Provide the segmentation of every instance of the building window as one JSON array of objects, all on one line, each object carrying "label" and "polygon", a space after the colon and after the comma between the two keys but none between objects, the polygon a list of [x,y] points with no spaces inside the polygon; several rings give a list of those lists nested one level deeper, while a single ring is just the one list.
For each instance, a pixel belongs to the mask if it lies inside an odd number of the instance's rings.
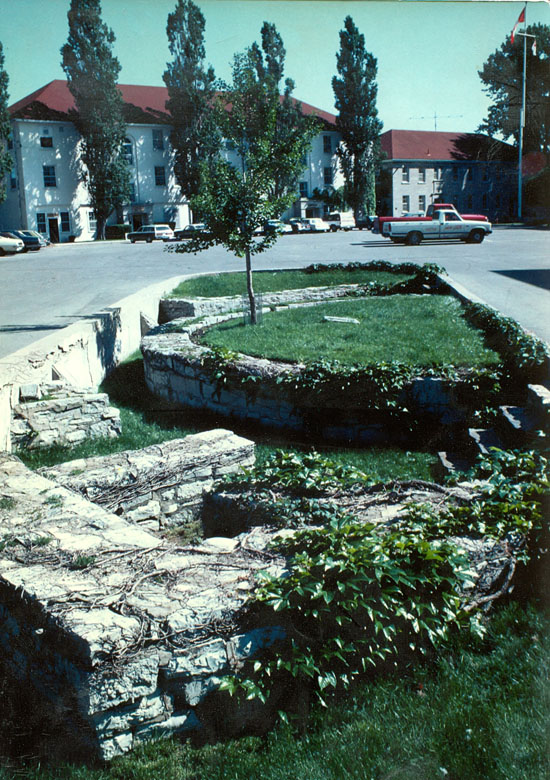
[{"label": "building window", "polygon": [[418,175],[418,182],[421,183],[425,183],[426,181],[426,169],[424,168],[419,168]]},{"label": "building window", "polygon": [[7,146],[8,150],[12,150],[14,146],[13,136],[11,132],[10,133],[7,139]]},{"label": "building window", "polygon": [[94,210],[89,210],[87,214],[88,218],[88,227],[90,233],[95,234],[97,229],[97,219]]},{"label": "building window", "polygon": [[43,165],[43,173],[44,187],[57,187],[56,180],[55,166],[47,165]]},{"label": "building window", "polygon": [[122,148],[122,154],[124,158],[129,165],[133,165],[133,151],[132,142],[130,138],[125,138]]},{"label": "building window", "polygon": [[165,166],[155,166],[154,170],[155,178],[155,186],[166,186],[166,181]]},{"label": "building window", "polygon": [[136,201],[136,186],[134,182],[130,182],[130,203],[135,203]]},{"label": "building window", "polygon": [[488,167],[486,166],[484,166],[482,170],[482,179],[483,181],[487,181],[488,179]]},{"label": "building window", "polygon": [[455,165],[452,170],[453,170],[453,181],[458,181],[458,176],[459,172],[457,167]]},{"label": "building window", "polygon": [[37,213],[36,218],[37,230],[41,233],[46,234],[46,217],[45,213]]},{"label": "building window", "polygon": [[323,149],[324,153],[332,153],[332,140],[330,135],[324,135],[323,138]]},{"label": "building window", "polygon": [[426,196],[424,195],[419,195],[418,202],[419,211],[425,212],[426,210]]},{"label": "building window", "polygon": [[404,166],[402,170],[402,182],[404,183],[408,183],[410,179],[409,178],[409,168]]},{"label": "building window", "polygon": [[434,168],[434,179],[437,181],[441,180],[443,175],[443,169],[439,168]]},{"label": "building window", "polygon": [[331,186],[333,182],[333,172],[331,167],[325,167],[324,170],[324,185],[327,186]]},{"label": "building window", "polygon": [[482,197],[482,207],[483,209],[487,209],[488,200],[487,198],[487,194],[484,193]]},{"label": "building window", "polygon": [[471,195],[469,195],[467,199],[467,208],[469,209],[473,208],[473,196]]},{"label": "building window", "polygon": [[410,199],[408,195],[404,195],[406,196],[402,196],[402,209],[403,213],[408,213],[410,209]]},{"label": "building window", "polygon": [[156,150],[164,150],[164,140],[163,131],[160,129],[152,129],[153,149]]},{"label": "building window", "polygon": [[305,181],[303,181],[299,183],[299,187],[300,197],[303,198],[308,198],[308,183]]},{"label": "building window", "polygon": [[68,212],[60,212],[60,220],[61,224],[60,226],[61,232],[70,233],[70,218]]},{"label": "building window", "polygon": [[15,173],[12,171],[10,175],[10,188],[13,190],[17,188],[17,181]]},{"label": "building window", "polygon": [[40,139],[40,146],[43,148],[52,148],[53,146],[53,141],[52,137],[48,136],[41,136]]}]

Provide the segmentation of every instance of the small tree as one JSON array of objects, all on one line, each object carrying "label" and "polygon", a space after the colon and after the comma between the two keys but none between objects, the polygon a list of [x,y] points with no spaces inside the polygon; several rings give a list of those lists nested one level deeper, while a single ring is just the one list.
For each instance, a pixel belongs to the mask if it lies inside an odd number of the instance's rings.
[{"label": "small tree", "polygon": [[353,209],[356,219],[375,208],[375,194],[374,190],[375,170],[379,156],[379,138],[382,128],[376,107],[377,87],[377,62],[373,55],[366,51],[364,35],[360,33],[349,15],[340,34],[340,50],[337,55],[337,68],[339,75],[332,80],[336,108],[338,112],[336,124],[342,136],[342,143],[337,151],[345,180],[346,198]]},{"label": "small tree", "polygon": [[5,147],[10,136],[11,131],[10,120],[8,109],[8,75],[4,68],[4,57],[2,44],[0,41],[0,204],[6,199],[7,190],[5,182],[5,178],[12,168],[12,160],[11,156]]},{"label": "small tree", "polygon": [[202,160],[210,159],[218,153],[220,146],[219,134],[212,120],[211,106],[215,95],[215,77],[212,67],[205,68],[204,30],[205,26],[204,16],[192,0],[178,0],[175,10],[168,16],[167,31],[170,52],[174,58],[162,76],[170,95],[166,105],[172,117],[171,143],[174,150],[174,169],[177,181],[183,193],[188,197],[198,194],[200,175],[199,165]]},{"label": "small tree", "polygon": [[191,200],[193,209],[199,212],[207,228],[206,233],[185,245],[174,247],[175,252],[199,251],[220,243],[238,256],[245,258],[247,286],[252,323],[256,325],[257,315],[252,276],[252,256],[269,248],[277,238],[276,234],[257,236],[257,230],[262,228],[267,220],[280,217],[296,197],[299,177],[303,170],[303,158],[318,128],[317,119],[308,117],[281,131],[285,108],[279,95],[277,74],[282,75],[281,59],[275,71],[272,67],[264,43],[264,54],[256,45],[234,57],[232,85],[219,96],[212,109],[215,121],[228,151],[200,164],[200,184],[198,193]]},{"label": "small tree", "polygon": [[61,49],[63,68],[67,76],[69,88],[75,100],[76,108],[72,118],[81,136],[80,152],[82,167],[81,175],[87,186],[91,204],[97,219],[96,239],[101,240],[105,238],[105,226],[107,218],[118,205],[130,199],[130,174],[122,151],[126,130],[123,114],[123,100],[117,85],[120,64],[112,52],[115,35],[102,21],[100,0],[72,0],[68,14],[69,30],[68,42]]}]

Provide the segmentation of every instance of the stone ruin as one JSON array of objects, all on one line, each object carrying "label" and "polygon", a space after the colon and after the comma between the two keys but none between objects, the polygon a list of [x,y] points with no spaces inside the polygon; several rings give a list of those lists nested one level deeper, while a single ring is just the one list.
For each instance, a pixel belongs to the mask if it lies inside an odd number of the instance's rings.
[{"label": "stone ruin", "polygon": [[[285,632],[273,613],[249,613],[247,605],[261,570],[277,576],[285,573],[286,561],[268,547],[279,529],[254,525],[254,496],[220,490],[203,494],[210,499],[203,504],[198,495],[222,475],[254,463],[253,443],[224,430],[216,430],[135,452],[103,458],[77,461],[37,473],[30,472],[15,455],[0,455],[0,609],[1,631],[0,687],[5,707],[0,743],[16,752],[15,731],[25,739],[25,752],[65,760],[106,760],[132,748],[138,741],[164,735],[196,733],[208,739],[266,730],[275,721],[276,711],[289,702],[274,699],[271,710],[250,701],[241,707],[217,690],[220,679],[269,646],[285,640]],[[416,482],[373,492],[372,487],[338,497],[339,505],[368,522],[393,523],[409,501],[431,502],[439,506],[448,500],[468,501],[475,493],[475,486],[444,487]],[[465,541],[478,581],[464,599],[493,599],[505,592],[513,573],[514,552],[504,544]],[[177,517],[177,527],[201,512],[205,538],[195,544],[183,543],[173,527],[162,535],[157,533]],[[160,516],[140,524],[139,501],[161,506]],[[191,501],[188,486],[195,479],[199,485]],[[181,501],[181,509],[165,509]],[[178,475],[182,474],[183,486],[180,493]]]}]

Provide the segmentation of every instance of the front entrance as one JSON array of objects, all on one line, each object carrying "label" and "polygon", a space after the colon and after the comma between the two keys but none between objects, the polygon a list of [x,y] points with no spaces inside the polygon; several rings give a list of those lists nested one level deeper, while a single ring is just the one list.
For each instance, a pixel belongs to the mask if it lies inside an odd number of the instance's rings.
[{"label": "front entrance", "polygon": [[147,215],[142,213],[134,213],[132,216],[133,230],[137,230],[143,225],[148,224]]},{"label": "front entrance", "polygon": [[59,228],[58,221],[57,217],[55,218],[49,218],[48,221],[49,233],[50,241],[53,243],[59,243]]}]

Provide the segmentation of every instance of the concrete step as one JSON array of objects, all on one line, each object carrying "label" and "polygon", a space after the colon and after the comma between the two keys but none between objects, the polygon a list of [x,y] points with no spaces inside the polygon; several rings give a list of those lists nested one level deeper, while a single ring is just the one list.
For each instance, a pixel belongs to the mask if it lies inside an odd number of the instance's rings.
[{"label": "concrete step", "polygon": [[503,449],[504,446],[500,438],[494,429],[468,428],[468,436],[470,440],[473,451],[485,455],[489,454],[491,448]]}]

